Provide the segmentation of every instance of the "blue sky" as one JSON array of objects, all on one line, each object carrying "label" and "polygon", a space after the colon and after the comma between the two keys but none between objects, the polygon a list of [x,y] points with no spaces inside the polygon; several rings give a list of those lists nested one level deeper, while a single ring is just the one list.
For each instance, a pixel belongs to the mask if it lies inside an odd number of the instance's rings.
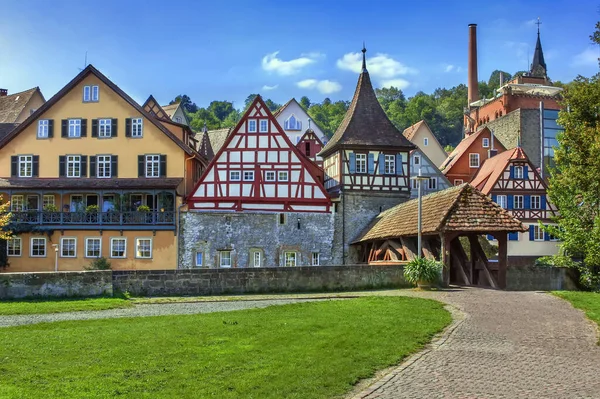
[{"label": "blue sky", "polygon": [[364,39],[367,46],[368,67],[375,86],[393,85],[402,87],[408,97],[420,90],[430,93],[437,87],[449,87],[466,82],[468,23],[478,23],[479,78],[486,80],[495,68],[512,72],[527,68],[535,46],[537,17],[541,18],[541,38],[550,77],[554,80],[569,81],[579,74],[590,76],[598,72],[598,47],[590,44],[589,38],[600,15],[598,1],[514,0],[468,2],[464,1],[337,0],[270,1],[128,1],[48,1],[4,0],[0,27],[0,87],[16,92],[39,85],[47,100],[77,74],[84,64],[84,54],[88,51],[88,60],[139,102],[143,102],[151,93],[163,104],[180,94],[187,94],[200,106],[207,106],[211,100],[230,100],[239,108],[248,94],[258,93],[279,103],[306,95],[315,103],[325,98],[350,100],[356,84],[360,50]]}]

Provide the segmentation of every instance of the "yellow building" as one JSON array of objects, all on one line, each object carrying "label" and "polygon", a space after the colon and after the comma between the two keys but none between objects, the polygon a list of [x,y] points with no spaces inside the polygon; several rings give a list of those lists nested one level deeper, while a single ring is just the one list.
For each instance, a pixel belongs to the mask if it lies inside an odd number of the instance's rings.
[{"label": "yellow building", "polygon": [[0,196],[11,201],[13,239],[7,242],[8,272],[67,270],[80,270],[102,255],[109,260],[113,269],[164,269],[177,267],[177,224],[179,207],[207,165],[207,161],[196,152],[191,130],[187,126],[160,119],[147,111],[90,64],[53,97],[0,141]]},{"label": "yellow building", "polygon": [[440,167],[446,159],[448,155],[435,136],[425,120],[422,120],[412,125],[403,131],[403,135],[420,149],[433,163],[436,167]]}]

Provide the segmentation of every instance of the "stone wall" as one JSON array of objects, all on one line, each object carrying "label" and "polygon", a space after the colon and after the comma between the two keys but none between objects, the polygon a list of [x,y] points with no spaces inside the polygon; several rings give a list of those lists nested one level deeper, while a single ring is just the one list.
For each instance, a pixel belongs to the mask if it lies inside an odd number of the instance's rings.
[{"label": "stone wall", "polygon": [[541,291],[564,290],[577,290],[578,288],[576,283],[577,279],[572,269],[564,268],[541,267],[529,266],[530,267],[510,268],[507,271],[507,290],[520,291]]},{"label": "stone wall", "polygon": [[521,110],[517,108],[517,110],[510,112],[505,115],[486,124],[485,126],[494,131],[495,137],[508,149],[516,147],[518,142],[518,134],[521,122]]},{"label": "stone wall", "polygon": [[295,292],[359,290],[381,288],[401,287],[405,285],[402,266],[366,266],[288,267],[272,268],[208,269],[188,269],[156,271],[113,271],[114,292],[127,291],[133,295],[155,296],[243,294],[281,292]]},{"label": "stone wall", "polygon": [[0,299],[11,299],[45,297],[84,297],[105,295],[111,297],[113,293],[112,276],[112,271],[57,272],[19,273],[4,273],[0,274]]},{"label": "stone wall", "polygon": [[189,212],[182,213],[180,235],[179,268],[196,267],[195,260],[197,252],[203,253],[203,267],[219,267],[219,251],[231,251],[232,267],[244,267],[253,266],[252,254],[257,251],[261,253],[262,266],[271,267],[284,265],[284,252],[291,251],[297,253],[297,266],[311,265],[312,253],[319,253],[320,265],[331,265],[334,221],[333,213],[286,212],[284,223],[280,224],[280,213],[238,212]]}]

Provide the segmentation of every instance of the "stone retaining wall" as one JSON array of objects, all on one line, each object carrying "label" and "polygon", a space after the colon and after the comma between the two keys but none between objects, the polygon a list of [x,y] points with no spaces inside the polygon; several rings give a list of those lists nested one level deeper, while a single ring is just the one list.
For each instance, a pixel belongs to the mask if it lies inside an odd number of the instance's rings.
[{"label": "stone retaining wall", "polygon": [[576,282],[577,278],[574,270],[566,268],[540,267],[530,266],[529,267],[511,268],[507,269],[507,290],[522,291],[542,291],[565,290],[578,290]]},{"label": "stone retaining wall", "polygon": [[113,292],[112,273],[109,269],[108,271],[55,272],[21,273],[4,273],[0,274],[0,299],[11,299],[45,297],[78,297],[101,296],[101,295],[112,296]]}]

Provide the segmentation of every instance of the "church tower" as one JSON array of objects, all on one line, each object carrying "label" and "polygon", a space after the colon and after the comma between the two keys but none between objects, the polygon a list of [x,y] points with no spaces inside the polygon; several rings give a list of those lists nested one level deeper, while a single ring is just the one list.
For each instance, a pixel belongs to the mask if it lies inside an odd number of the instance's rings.
[{"label": "church tower", "polygon": [[541,23],[538,17],[538,21],[536,24],[538,25],[537,34],[537,39],[533,59],[530,70],[530,76],[543,78],[548,80],[547,73],[547,69],[545,61],[541,44],[540,35],[540,31],[539,26]]}]

